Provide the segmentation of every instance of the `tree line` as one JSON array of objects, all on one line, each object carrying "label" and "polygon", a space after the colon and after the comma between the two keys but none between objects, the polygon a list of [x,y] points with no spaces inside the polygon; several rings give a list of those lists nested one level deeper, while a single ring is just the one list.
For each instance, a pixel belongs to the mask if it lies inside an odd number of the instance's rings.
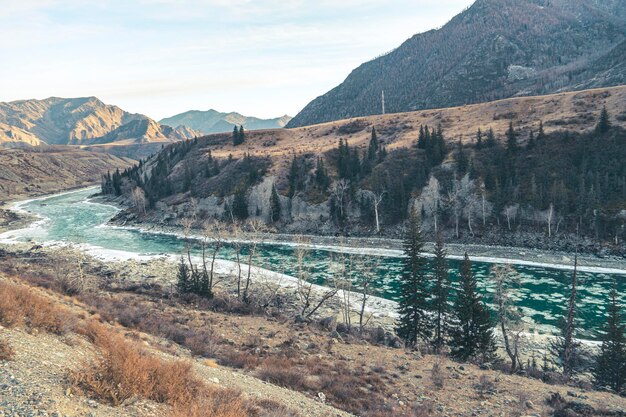
[{"label": "tree line", "polygon": [[[519,276],[511,266],[493,266],[489,279],[496,285],[493,297],[495,311],[491,311],[477,291],[477,280],[472,271],[470,258],[466,252],[460,268],[460,281],[456,296],[452,298],[452,289],[448,274],[447,255],[441,234],[437,239],[434,258],[430,261],[423,253],[424,244],[418,212],[412,209],[405,232],[403,243],[404,256],[398,309],[399,317],[396,331],[409,347],[425,344],[431,346],[436,353],[442,353],[447,347],[452,357],[460,361],[471,361],[481,363],[497,361],[494,330],[498,328],[501,334],[504,349],[510,360],[509,370],[515,372],[528,368],[535,371],[538,367],[534,359],[525,365],[520,359],[520,350],[522,339],[521,313],[515,306],[513,299],[514,290],[519,283]],[[602,343],[600,350],[591,367],[596,386],[609,389],[617,393],[623,393],[626,388],[626,329],[614,285],[606,302],[607,320],[601,332]],[[590,354],[576,338],[577,290],[577,262],[575,261],[566,313],[562,319],[560,335],[547,347],[566,382],[575,375],[587,369],[585,359]],[[543,372],[554,370],[545,354]]]}]

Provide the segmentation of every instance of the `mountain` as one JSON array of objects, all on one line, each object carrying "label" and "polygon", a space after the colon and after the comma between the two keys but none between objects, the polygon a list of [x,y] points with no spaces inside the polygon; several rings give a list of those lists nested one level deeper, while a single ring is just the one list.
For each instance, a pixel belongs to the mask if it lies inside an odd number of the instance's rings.
[{"label": "mountain", "polygon": [[286,127],[295,127],[354,117],[381,113],[381,91],[385,93],[386,111],[392,113],[455,106],[518,96],[526,96],[626,84],[626,70],[624,62],[626,31],[626,0],[477,0],[474,4],[441,28],[413,36],[392,52],[362,65],[353,71],[342,84],[308,104]]},{"label": "mountain", "polygon": [[[123,170],[131,166],[136,161],[128,158],[123,158],[99,152],[90,152],[76,147],[64,146],[50,146],[45,145],[38,147],[31,147],[23,149],[0,149],[0,200],[12,200],[52,193],[77,187],[91,185],[99,183],[102,175],[108,171]],[[2,217],[2,210],[0,210],[0,221]]]},{"label": "mountain", "polygon": [[129,113],[116,106],[105,104],[95,97],[77,98],[60,98],[52,97],[44,100],[24,100],[0,103],[0,145],[13,147],[26,144],[36,146],[44,144],[53,145],[89,145],[120,142],[134,144],[175,141],[198,136],[198,133],[186,128],[173,128],[162,125],[143,115]]},{"label": "mountain", "polygon": [[232,131],[234,126],[238,126],[243,125],[246,130],[259,130],[284,128],[291,119],[291,117],[286,115],[278,118],[270,119],[262,119],[254,117],[247,117],[235,112],[227,113],[223,113],[212,109],[207,111],[202,111],[194,110],[186,112],[167,118],[161,120],[160,123],[172,126],[185,126],[205,134],[219,133],[223,133]]}]

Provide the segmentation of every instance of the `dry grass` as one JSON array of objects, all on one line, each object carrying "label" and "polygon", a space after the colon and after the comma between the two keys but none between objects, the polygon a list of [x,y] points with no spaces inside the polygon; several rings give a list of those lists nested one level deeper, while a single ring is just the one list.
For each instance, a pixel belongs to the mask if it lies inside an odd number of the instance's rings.
[{"label": "dry grass", "polygon": [[12,360],[15,353],[11,346],[9,345],[7,341],[0,339],[0,361],[7,361]]},{"label": "dry grass", "polygon": [[31,289],[25,286],[4,281],[0,283],[0,323],[6,327],[26,327],[32,329],[36,329],[56,334],[63,334],[70,330],[74,325],[76,321],[74,317],[68,313],[65,309],[54,304],[49,300],[37,294]]},{"label": "dry grass", "polygon": [[189,363],[178,361],[169,362],[147,352],[134,342],[130,342],[95,322],[89,322],[82,332],[99,348],[100,354],[95,363],[87,364],[80,370],[71,373],[70,380],[73,387],[79,391],[96,399],[114,405],[118,405],[130,398],[139,397],[172,406],[172,416],[186,416],[241,417],[250,415],[250,408],[239,392],[210,387],[196,377]]}]

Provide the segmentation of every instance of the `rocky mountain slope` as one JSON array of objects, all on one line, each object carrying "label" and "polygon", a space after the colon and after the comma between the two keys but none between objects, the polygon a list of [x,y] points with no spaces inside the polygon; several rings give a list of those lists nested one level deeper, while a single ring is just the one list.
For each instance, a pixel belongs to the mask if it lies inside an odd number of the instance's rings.
[{"label": "rocky mountain slope", "polygon": [[44,100],[24,100],[0,103],[0,145],[13,146],[22,144],[35,145],[88,145],[119,142],[134,143],[144,143],[165,142],[188,139],[199,134],[187,128],[176,129],[162,125],[143,115],[129,113],[116,106],[105,104],[95,97],[77,98],[60,98],[52,97]]},{"label": "rocky mountain slope", "polygon": [[124,169],[132,165],[135,161],[131,159],[118,157],[103,153],[91,152],[71,147],[43,147],[32,149],[0,149],[0,200],[9,200],[28,197],[50,193],[80,186],[98,183],[102,174],[117,169]]},{"label": "rocky mountain slope", "polygon": [[160,123],[171,126],[181,127],[185,126],[194,130],[206,134],[231,132],[234,126],[238,126],[243,125],[246,130],[257,130],[283,128],[292,118],[286,115],[278,118],[270,119],[262,119],[254,117],[247,117],[235,112],[227,113],[223,113],[212,109],[207,111],[201,111],[193,110],[160,120]]},{"label": "rocky mountain slope", "polygon": [[624,56],[626,29],[626,1],[568,0],[477,0],[471,7],[455,17],[442,28],[415,35],[391,53],[366,63],[354,70],[342,84],[310,103],[289,123],[288,127],[302,126],[335,120],[381,113],[381,91],[385,93],[386,109],[389,113],[455,106],[517,96],[526,96],[595,87],[613,86],[626,83],[626,72]]}]

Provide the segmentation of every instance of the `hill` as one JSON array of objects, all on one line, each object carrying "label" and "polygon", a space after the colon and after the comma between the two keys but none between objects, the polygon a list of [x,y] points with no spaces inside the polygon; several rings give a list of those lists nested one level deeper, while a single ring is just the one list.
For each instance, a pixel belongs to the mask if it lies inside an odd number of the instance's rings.
[{"label": "hill", "polygon": [[105,104],[95,97],[77,98],[60,98],[53,97],[43,100],[24,100],[0,103],[0,145],[9,146],[17,146],[25,144],[37,146],[42,144],[55,145],[88,145],[121,142],[140,144],[158,142],[163,143],[191,138],[198,135],[190,129],[183,128],[177,129],[162,125],[143,115],[129,113],[115,106]]},{"label": "hill", "polygon": [[[142,187],[151,209],[145,215],[130,208],[118,220],[148,222],[177,226],[184,217],[207,219],[213,217],[229,222],[235,219],[258,218],[282,232],[296,233],[400,236],[409,209],[414,206],[421,212],[424,232],[432,238],[441,229],[451,242],[507,245],[569,250],[575,242],[590,252],[609,250],[623,253],[626,192],[624,177],[626,118],[623,107],[626,96],[626,86],[537,97],[516,98],[461,107],[351,119],[301,128],[248,132],[243,145],[233,146],[231,134],[217,134],[170,146],[112,182],[131,182],[127,188]],[[612,127],[600,133],[595,128],[605,106]],[[381,200],[376,207],[373,202],[378,194]],[[114,192],[110,183],[103,191]]]},{"label": "hill", "polygon": [[517,96],[527,96],[596,87],[612,86],[626,83],[626,73],[623,56],[626,33],[626,3],[622,0],[605,1],[589,0],[477,0],[474,4],[441,28],[416,35],[388,54],[363,64],[352,72],[343,83],[309,103],[287,126],[294,127],[381,113],[381,91],[385,93],[386,110],[392,113],[455,106]]},{"label": "hill", "polygon": [[[388,344],[394,336],[383,328],[367,327],[360,333],[354,323],[352,330],[342,321],[339,296],[327,316],[315,315],[309,320],[293,320],[299,305],[296,287],[277,287],[255,273],[250,288],[253,298],[247,304],[236,296],[236,272],[221,275],[214,300],[178,295],[175,289],[177,263],[160,260],[103,263],[71,249],[0,247],[0,303],[0,377],[2,406],[16,415],[29,414],[35,405],[41,414],[120,416],[308,417],[347,416],[380,417],[503,415],[622,416],[626,400],[617,395],[559,383],[557,373],[527,367],[528,376],[512,375],[504,370],[494,370]],[[275,290],[281,301],[265,297]]]},{"label": "hill", "polygon": [[118,169],[123,170],[136,162],[131,159],[118,157],[104,153],[90,152],[72,147],[62,146],[42,146],[37,148],[23,149],[0,149],[0,194],[3,201],[29,197],[61,191],[67,189],[99,183],[101,174]]},{"label": "hill", "polygon": [[272,119],[262,119],[254,117],[247,117],[235,112],[227,113],[223,113],[215,110],[201,111],[193,110],[160,120],[160,123],[171,126],[185,126],[205,134],[232,132],[233,127],[242,125],[247,130],[258,130],[280,128],[284,127],[292,118],[286,115],[281,117]]}]

